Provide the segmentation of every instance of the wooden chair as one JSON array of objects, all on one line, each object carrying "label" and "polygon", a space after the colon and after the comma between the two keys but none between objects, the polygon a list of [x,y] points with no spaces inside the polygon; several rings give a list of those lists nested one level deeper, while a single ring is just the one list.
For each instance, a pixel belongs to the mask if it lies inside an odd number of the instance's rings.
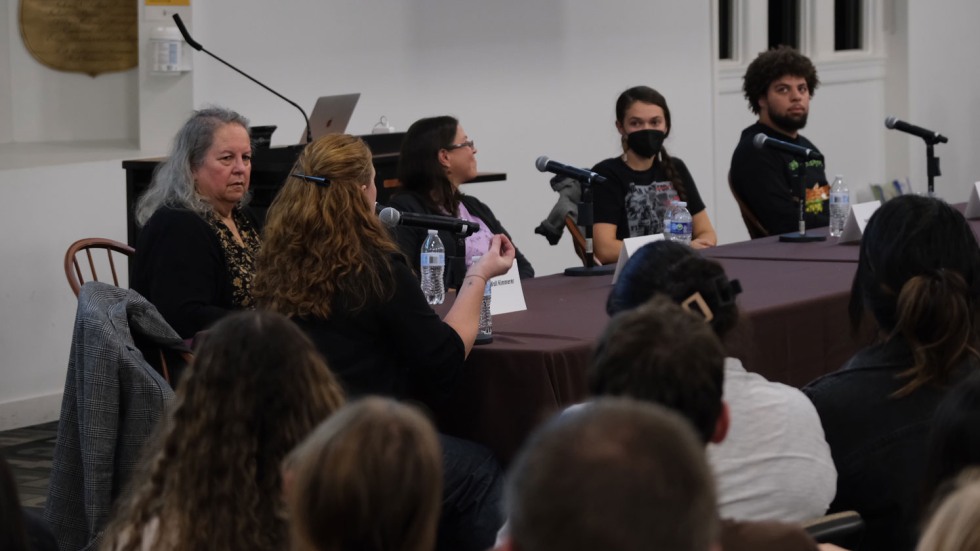
[{"label": "wooden chair", "polygon": [[566,228],[571,236],[575,252],[585,265],[585,260],[586,242],[585,237],[576,223],[576,221],[570,213],[565,218],[565,222]]},{"label": "wooden chair", "polygon": [[729,188],[739,208],[742,219],[749,233],[751,239],[755,239],[770,236],[769,232],[762,226],[758,219],[735,190],[732,181],[730,173],[729,172],[728,179]]},{"label": "wooden chair", "polygon": [[[104,238],[85,238],[71,244],[66,253],[64,263],[66,276],[72,290],[77,297],[81,287],[86,281],[83,274],[83,264],[87,263],[87,268],[84,272],[91,275],[90,280],[95,281],[100,281],[96,268],[99,263],[93,255],[93,250],[103,250],[107,259],[108,268],[111,273],[112,282],[116,287],[120,286],[116,265],[116,258],[122,259],[123,254],[127,260],[135,254],[135,249],[123,243]],[[78,258],[79,254],[84,252],[81,263]],[[126,265],[124,261],[121,268],[126,270]]]}]

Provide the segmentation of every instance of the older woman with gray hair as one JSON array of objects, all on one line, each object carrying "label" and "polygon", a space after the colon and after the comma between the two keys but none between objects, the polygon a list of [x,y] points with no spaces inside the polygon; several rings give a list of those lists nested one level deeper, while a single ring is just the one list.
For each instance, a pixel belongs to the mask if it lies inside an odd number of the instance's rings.
[{"label": "older woman with gray hair", "polygon": [[247,119],[228,109],[214,107],[196,111],[177,133],[169,156],[159,167],[148,190],[140,197],[136,205],[136,222],[142,228],[137,242],[132,288],[151,301],[182,338],[188,339],[231,311],[252,308],[251,282],[254,272],[254,259],[260,244],[258,222],[244,206],[249,197],[252,148]]}]

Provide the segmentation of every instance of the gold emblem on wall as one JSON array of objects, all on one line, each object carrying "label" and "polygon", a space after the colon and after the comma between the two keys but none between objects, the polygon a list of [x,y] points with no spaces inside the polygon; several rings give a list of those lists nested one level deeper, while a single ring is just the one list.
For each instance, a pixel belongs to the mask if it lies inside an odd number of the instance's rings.
[{"label": "gold emblem on wall", "polygon": [[34,58],[44,65],[57,70],[86,73],[94,77],[101,73],[123,71],[138,66],[138,42],[137,3],[132,0],[20,0],[20,29],[25,46]]}]

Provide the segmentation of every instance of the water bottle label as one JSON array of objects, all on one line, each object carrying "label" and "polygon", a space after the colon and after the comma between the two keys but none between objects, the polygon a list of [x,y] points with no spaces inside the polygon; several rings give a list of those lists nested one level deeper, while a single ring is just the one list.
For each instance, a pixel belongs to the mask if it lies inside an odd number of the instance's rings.
[{"label": "water bottle label", "polygon": [[445,266],[445,253],[422,253],[420,265],[423,267],[441,267]]},{"label": "water bottle label", "polygon": [[687,235],[692,233],[692,225],[690,222],[670,221],[668,226],[670,234],[677,235]]},{"label": "water bottle label", "polygon": [[844,205],[849,204],[849,195],[843,194],[832,193],[830,199],[830,204],[837,204]]}]

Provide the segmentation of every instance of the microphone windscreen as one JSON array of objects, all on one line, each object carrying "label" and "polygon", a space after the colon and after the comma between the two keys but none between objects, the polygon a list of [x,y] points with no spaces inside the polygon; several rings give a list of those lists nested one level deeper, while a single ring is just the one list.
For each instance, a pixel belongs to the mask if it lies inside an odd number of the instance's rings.
[{"label": "microphone windscreen", "polygon": [[898,119],[894,116],[890,116],[885,118],[885,126],[890,129],[893,129]]},{"label": "microphone windscreen", "polygon": [[547,165],[549,160],[547,156],[539,156],[535,162],[535,165],[538,170],[542,172],[547,172]]},{"label": "microphone windscreen", "polygon": [[768,137],[763,133],[760,132],[754,137],[753,142],[754,146],[759,149],[763,148]]},{"label": "microphone windscreen", "polygon": [[391,207],[385,207],[380,211],[379,216],[380,221],[387,227],[393,227],[399,224],[401,216],[400,212]]}]

